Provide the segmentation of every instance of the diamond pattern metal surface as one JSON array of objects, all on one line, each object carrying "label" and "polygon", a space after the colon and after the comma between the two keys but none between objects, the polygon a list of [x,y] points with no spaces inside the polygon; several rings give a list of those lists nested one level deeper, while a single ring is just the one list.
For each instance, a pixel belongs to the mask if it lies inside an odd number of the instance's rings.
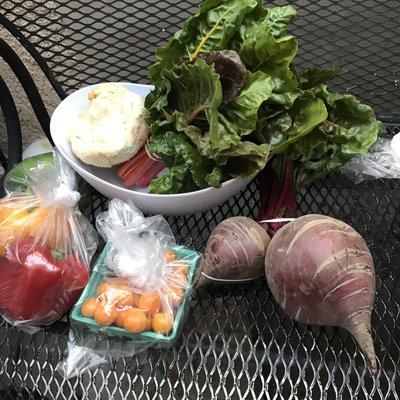
[{"label": "diamond pattern metal surface", "polygon": [[[171,0],[151,1],[107,0],[73,0],[68,2],[61,0],[3,0],[0,4],[0,12],[13,21],[40,51],[66,90],[70,92],[81,86],[107,80],[125,80],[147,83],[147,69],[153,61],[155,48],[166,41],[194,10],[200,0],[175,1]],[[320,0],[295,0],[291,2],[297,9],[299,17],[290,29],[298,37],[299,45],[298,68],[326,65],[336,60],[341,64],[342,72],[333,82],[336,89],[351,92],[375,107],[378,115],[386,117],[398,116],[400,105],[400,37],[398,33],[398,22],[400,18],[399,0]],[[273,5],[287,4],[288,0],[274,0],[267,3]]]},{"label": "diamond pattern metal surface", "polygon": [[[174,347],[168,350],[149,350],[131,358],[122,359],[70,380],[64,380],[54,369],[65,354],[69,325],[66,319],[31,337],[2,322],[0,323],[0,375],[2,379],[0,394],[15,399],[220,399],[398,399],[400,346],[400,293],[399,289],[400,267],[400,184],[393,180],[365,182],[355,186],[339,173],[302,191],[298,198],[299,214],[320,212],[342,219],[357,229],[365,238],[373,253],[377,275],[377,294],[372,317],[373,336],[381,370],[376,378],[370,376],[364,358],[351,335],[341,329],[300,325],[287,317],[273,299],[264,278],[245,285],[210,287],[195,296],[180,339]],[[255,217],[258,211],[259,199],[257,182],[253,182],[246,190],[213,210],[196,215],[168,218],[178,241],[202,251],[208,236],[216,224],[227,217],[240,214]],[[106,200],[94,192],[86,190],[88,208],[84,211],[91,219],[106,206]],[[399,127],[391,126],[391,133],[399,132]]]}]

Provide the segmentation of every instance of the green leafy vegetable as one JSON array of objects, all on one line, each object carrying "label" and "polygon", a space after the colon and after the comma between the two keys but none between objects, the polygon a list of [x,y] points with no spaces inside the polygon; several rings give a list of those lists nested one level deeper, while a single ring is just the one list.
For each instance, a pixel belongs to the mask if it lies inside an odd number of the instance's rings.
[{"label": "green leafy vegetable", "polygon": [[[149,151],[162,157],[167,166],[171,167],[179,165],[183,165],[187,166],[191,176],[184,178],[188,179],[192,182],[191,186],[196,185],[201,188],[209,187],[206,177],[211,173],[214,166],[213,162],[207,158],[200,155],[193,144],[188,141],[183,135],[171,132],[168,132],[163,135],[153,137],[149,143]],[[180,171],[180,174],[175,174],[175,181],[179,177],[183,177],[183,171]],[[221,184],[214,178],[215,187]]]},{"label": "green leafy vegetable", "polygon": [[383,125],[377,120],[371,107],[361,103],[353,95],[335,93],[327,90],[326,86],[322,86],[318,94],[325,101],[328,112],[328,118],[304,138],[288,148],[287,156],[296,161],[295,165],[299,170],[296,172],[298,183],[310,183],[343,165],[356,155],[366,153],[376,141],[379,134],[385,131]]},{"label": "green leafy vegetable", "polygon": [[239,143],[231,149],[222,152],[222,156],[227,157],[226,172],[232,176],[237,176],[246,179],[254,177],[256,173],[260,171],[265,167],[270,150],[270,146],[267,144],[257,145],[251,142],[244,141]]},{"label": "green leafy vegetable", "polygon": [[[147,104],[154,119],[153,132],[149,148],[151,152],[161,157],[168,166],[177,165],[183,162],[189,165],[195,184],[201,188],[209,186],[211,181],[214,186],[219,186],[224,176],[237,176],[238,168],[233,168],[228,160],[229,157],[236,157],[236,163],[242,162],[244,172],[240,172],[240,176],[253,176],[265,166],[269,152],[269,146],[252,149],[241,144],[241,138],[249,134],[255,129],[259,107],[271,95],[273,88],[272,78],[261,72],[247,72],[242,89],[232,101],[222,103],[222,88],[219,75],[215,71],[213,65],[209,65],[203,60],[198,60],[192,64],[184,64],[174,71],[163,71],[164,84],[159,86],[156,101],[149,97]],[[188,151],[182,152],[181,147],[176,144],[177,136],[173,137],[173,132],[186,135],[185,147],[191,146],[190,157],[186,156]],[[249,162],[243,163],[247,153]],[[178,179],[178,175],[174,174],[174,180]],[[165,123],[158,123],[161,118]],[[167,187],[164,182],[163,188]]]},{"label": "green leafy vegetable", "polygon": [[224,126],[224,130],[240,137],[250,134],[255,129],[256,125],[258,111],[262,103],[270,98],[274,86],[271,77],[259,71],[253,73],[249,72],[247,73],[245,82],[241,91],[235,99],[224,106],[219,115],[219,123]]},{"label": "green leafy vegetable", "polygon": [[292,124],[292,120],[287,111],[278,114],[272,117],[268,116],[264,116],[259,118],[257,122],[257,126],[255,134],[259,143],[268,143],[273,146],[277,145],[285,140],[287,136],[287,131],[291,128]]},{"label": "green leafy vegetable", "polygon": [[338,63],[334,63],[331,69],[327,69],[311,68],[302,73],[299,78],[301,89],[309,89],[324,83],[332,79],[338,75],[340,71]]},{"label": "green leafy vegetable", "polygon": [[191,178],[189,168],[187,165],[182,164],[170,167],[165,174],[157,178],[152,180],[149,186],[149,192],[152,193],[164,194],[175,193],[179,193],[193,190],[195,187]]},{"label": "green leafy vegetable", "polygon": [[352,95],[330,92],[324,84],[339,74],[337,63],[328,69],[311,68],[300,74],[296,73],[293,63],[299,47],[294,36],[286,34],[287,25],[296,17],[296,10],[290,5],[265,9],[262,0],[205,0],[194,14],[166,45],[157,50],[155,63],[148,73],[155,89],[145,98],[151,134],[148,150],[162,158],[169,169],[164,175],[152,181],[150,187],[151,193],[174,193],[212,186],[218,187],[230,177],[251,178],[264,169],[267,179],[264,186],[266,210],[262,210],[261,216],[273,217],[295,207],[293,197],[298,187],[321,177],[342,165],[355,155],[366,152],[376,139],[381,127],[370,107],[359,102]]},{"label": "green leafy vegetable", "polygon": [[288,6],[277,7],[269,9],[266,15],[265,20],[269,30],[274,36],[278,38],[284,34],[287,26],[292,20],[294,20],[297,14],[295,9],[290,5],[286,5]]},{"label": "green leafy vegetable", "polygon": [[156,53],[156,62],[151,68],[149,72],[150,79],[154,82],[160,78],[162,70],[167,70],[188,60],[192,61],[201,53],[205,53],[217,50],[223,50],[227,48],[229,41],[235,34],[239,28],[245,15],[255,9],[259,4],[259,0],[206,0],[200,6],[195,14],[187,20],[182,29],[176,33],[168,44],[158,49]]},{"label": "green leafy vegetable", "polygon": [[311,95],[304,95],[296,100],[289,112],[292,122],[291,128],[287,132],[285,141],[275,145],[273,150],[274,154],[281,154],[285,152],[290,145],[300,140],[304,136],[311,132],[316,126],[325,121],[328,115],[324,102],[322,100]]},{"label": "green leafy vegetable", "polygon": [[243,86],[246,75],[246,69],[237,53],[232,50],[223,50],[221,51],[215,51],[210,53],[205,59],[208,64],[213,64],[216,71],[220,77],[222,88],[224,101],[231,101]]},{"label": "green leafy vegetable", "polygon": [[[297,42],[293,36],[289,36],[279,37],[284,31],[286,25],[281,21],[288,21],[295,16],[295,11],[292,6],[280,7],[278,12],[272,13],[269,11],[264,18],[258,21],[249,21],[240,29],[241,42],[239,53],[245,64],[252,71],[260,70],[268,74],[272,77],[274,85],[274,93],[271,99],[274,102],[286,106],[290,106],[299,95],[297,78],[290,68],[293,60],[297,52]],[[278,20],[280,22],[279,31],[277,27]],[[276,17],[280,15],[280,19]],[[278,37],[275,36],[279,33]]]},{"label": "green leafy vegetable", "polygon": [[[285,152],[275,156],[271,165],[265,172],[263,176],[263,203],[259,216],[260,220],[273,218],[294,211],[294,200],[298,189],[313,182],[345,164],[355,155],[366,153],[381,133],[385,130],[382,124],[377,120],[371,107],[361,103],[353,95],[330,92],[324,84],[307,92],[306,95],[324,102],[327,116],[306,135],[301,135],[295,142],[285,141]],[[278,193],[277,197],[273,198],[271,193]],[[273,149],[277,153],[278,146]]]}]

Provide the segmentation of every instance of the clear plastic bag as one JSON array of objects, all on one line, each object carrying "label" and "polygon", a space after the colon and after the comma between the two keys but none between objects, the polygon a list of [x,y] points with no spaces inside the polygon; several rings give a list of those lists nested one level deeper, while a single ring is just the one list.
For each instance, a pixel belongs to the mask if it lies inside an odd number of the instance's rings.
[{"label": "clear plastic bag", "polygon": [[344,174],[353,180],[358,183],[364,180],[370,180],[383,178],[390,179],[396,179],[400,178],[400,135],[395,135],[392,139],[384,138],[380,138],[370,150],[367,154],[354,157],[351,161],[344,165],[341,170]]},{"label": "clear plastic bag", "polygon": [[19,191],[9,191],[7,196],[0,200],[0,313],[9,323],[29,332],[35,332],[40,326],[51,324],[67,313],[79,297],[88,281],[90,261],[98,245],[97,235],[94,229],[82,215],[76,205],[80,197],[79,193],[75,191],[75,176],[69,165],[54,151],[52,159],[41,160],[19,171],[23,189]]},{"label": "clear plastic bag", "polygon": [[97,229],[106,241],[106,245],[95,266],[89,283],[71,314],[71,328],[67,359],[58,366],[59,372],[69,378],[79,374],[88,369],[115,358],[134,355],[151,347],[169,347],[177,340],[187,312],[192,292],[192,284],[200,254],[183,246],[177,246],[171,230],[166,220],[160,215],[146,218],[133,204],[114,199],[109,204],[108,211],[99,214],[97,218]]}]

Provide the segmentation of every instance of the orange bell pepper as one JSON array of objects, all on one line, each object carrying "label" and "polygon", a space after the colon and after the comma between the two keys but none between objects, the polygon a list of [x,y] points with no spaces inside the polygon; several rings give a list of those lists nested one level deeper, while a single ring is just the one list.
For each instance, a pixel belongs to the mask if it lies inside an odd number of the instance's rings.
[{"label": "orange bell pepper", "polygon": [[7,243],[14,239],[17,236],[25,236],[29,233],[25,230],[24,224],[29,216],[31,214],[26,210],[8,206],[11,204],[4,204],[6,202],[2,202],[3,204],[0,204],[0,246],[4,247]]},{"label": "orange bell pepper", "polygon": [[39,239],[39,242],[53,250],[66,249],[69,247],[71,239],[72,231],[66,212],[70,212],[60,207],[53,207],[49,208],[45,207],[38,207],[30,213],[30,215],[26,222],[27,229],[29,230],[29,236]]}]

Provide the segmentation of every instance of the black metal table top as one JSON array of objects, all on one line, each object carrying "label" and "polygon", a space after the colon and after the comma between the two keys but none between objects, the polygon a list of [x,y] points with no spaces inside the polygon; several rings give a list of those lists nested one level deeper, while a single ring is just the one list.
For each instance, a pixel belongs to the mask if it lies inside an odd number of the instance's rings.
[{"label": "black metal table top", "polygon": [[[76,378],[65,380],[55,371],[56,364],[65,356],[69,327],[68,321],[58,322],[44,331],[30,336],[2,322],[0,326],[0,373],[4,398],[17,399],[261,399],[370,399],[398,399],[400,344],[400,251],[400,183],[396,180],[384,180],[364,182],[356,186],[339,173],[304,190],[298,198],[299,214],[323,213],[343,220],[353,226],[364,236],[374,256],[377,278],[377,294],[372,316],[373,334],[380,370],[376,379],[371,377],[364,359],[351,335],[341,329],[313,327],[298,324],[285,315],[272,297],[265,280],[261,279],[245,285],[210,287],[196,295],[192,302],[189,315],[177,344],[169,350],[151,349],[131,358],[121,359],[112,364],[102,366]],[[178,242],[201,250],[213,227],[226,217],[243,214],[255,218],[260,204],[257,185],[254,181],[246,190],[215,209],[202,214],[168,218]],[[92,218],[106,206],[106,200],[88,189],[86,214]],[[391,127],[392,133],[399,131],[398,127]]]},{"label": "black metal table top", "polygon": [[[147,72],[154,59],[155,48],[163,44],[194,11],[201,0],[134,0],[71,0],[1,0],[0,12],[16,24],[35,46],[48,63],[65,90],[71,92],[82,86],[108,80],[147,83]],[[333,88],[342,91],[349,91],[374,107],[380,117],[399,117],[400,101],[400,37],[398,30],[400,15],[400,0],[272,0],[265,1],[266,5],[282,5],[290,3],[297,9],[298,17],[289,27],[289,32],[294,34],[300,45],[296,65],[300,69],[312,66],[327,66],[337,60],[341,67],[340,76],[335,79]]]}]

